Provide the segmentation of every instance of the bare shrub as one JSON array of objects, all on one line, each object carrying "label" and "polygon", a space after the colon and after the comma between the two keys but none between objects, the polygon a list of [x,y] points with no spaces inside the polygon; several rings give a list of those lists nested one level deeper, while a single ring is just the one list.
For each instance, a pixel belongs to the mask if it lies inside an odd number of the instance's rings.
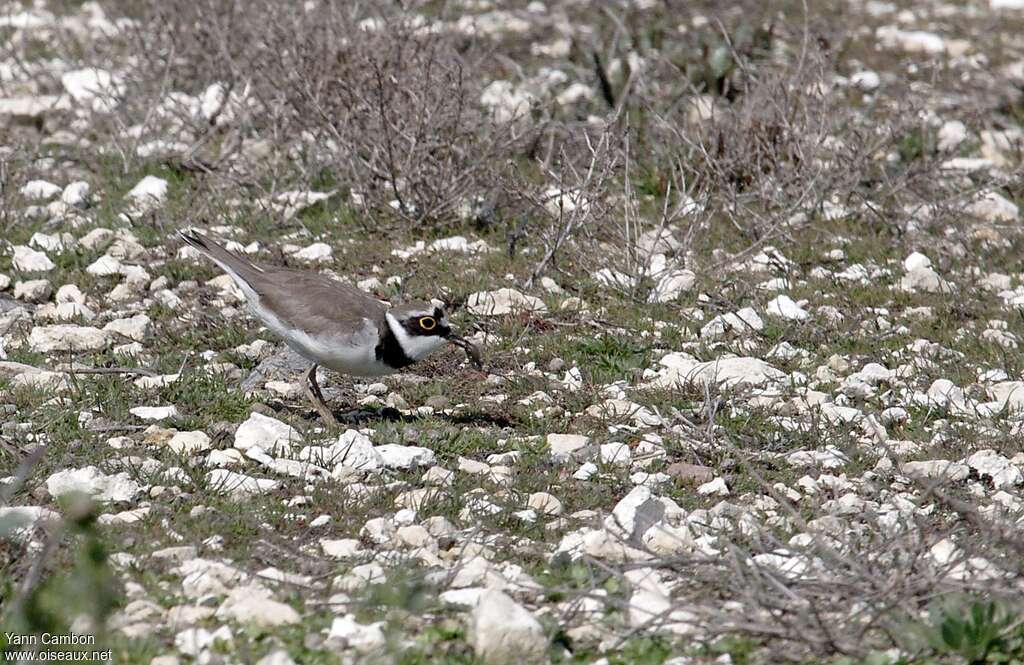
[{"label": "bare shrub", "polygon": [[315,6],[261,0],[242,7],[230,2],[145,2],[130,7],[136,21],[126,36],[138,58],[126,74],[124,100],[114,120],[128,139],[122,153],[126,160],[164,159],[273,196],[288,188],[341,190],[378,223],[398,218],[407,223],[442,225],[472,216],[473,202],[493,197],[497,179],[515,142],[507,124],[493,122],[479,103],[482,60],[488,55],[482,44],[381,5],[372,12],[344,3],[320,3]]}]

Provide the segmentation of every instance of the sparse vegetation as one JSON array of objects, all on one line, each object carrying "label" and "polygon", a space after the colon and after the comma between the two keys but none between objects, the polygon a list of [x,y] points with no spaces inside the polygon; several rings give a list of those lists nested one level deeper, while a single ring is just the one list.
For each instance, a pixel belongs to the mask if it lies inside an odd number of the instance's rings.
[{"label": "sparse vegetation", "polygon": [[[79,2],[13,3],[0,14],[0,625],[6,657],[21,648],[8,635],[89,633],[119,663],[408,663],[551,662],[889,665],[1024,662],[1021,604],[1022,406],[1020,230],[1024,12],[1009,0],[974,3],[578,3],[166,1]],[[296,361],[244,310],[244,298],[218,270],[179,250],[175,230],[198,225],[261,262],[332,273],[387,301],[440,298],[457,328],[485,348],[485,373],[446,351],[381,381],[331,376],[320,385],[345,422],[323,427],[303,399]],[[286,437],[244,426],[269,417]],[[488,625],[488,606],[505,613]]]}]

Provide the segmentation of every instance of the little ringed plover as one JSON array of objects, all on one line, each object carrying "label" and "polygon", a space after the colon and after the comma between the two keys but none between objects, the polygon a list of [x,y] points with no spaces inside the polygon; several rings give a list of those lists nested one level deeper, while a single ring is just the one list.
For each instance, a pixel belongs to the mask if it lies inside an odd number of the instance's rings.
[{"label": "little ringed plover", "polygon": [[442,308],[426,302],[410,302],[389,308],[383,303],[356,287],[320,274],[260,265],[232,252],[203,234],[193,231],[178,231],[181,239],[211,260],[230,276],[242,291],[253,313],[275,334],[300,355],[312,363],[304,376],[304,388],[307,396],[325,421],[333,425],[337,422],[324,400],[316,378],[316,370],[320,365],[347,375],[369,377],[390,374],[422,359],[447,344],[461,346],[476,366],[481,367],[480,353],[476,346],[453,332]]}]

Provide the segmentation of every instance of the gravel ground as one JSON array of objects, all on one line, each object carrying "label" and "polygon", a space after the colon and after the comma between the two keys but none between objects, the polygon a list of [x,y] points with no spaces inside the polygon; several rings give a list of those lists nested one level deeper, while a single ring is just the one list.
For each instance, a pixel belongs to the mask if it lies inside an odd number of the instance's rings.
[{"label": "gravel ground", "polygon": [[[863,664],[1021,662],[1024,656],[1022,445],[1024,301],[1019,203],[1024,199],[1024,4],[1018,0],[960,2],[712,3],[446,2],[349,8],[318,0],[300,3],[73,2],[8,3],[0,19],[0,363],[0,620],[6,653],[68,649],[31,640],[34,635],[75,635],[116,663],[805,663]],[[343,423],[325,427],[302,393],[303,362],[248,312],[239,287],[175,238],[187,226],[201,229],[256,261],[331,274],[389,302],[436,298],[447,304],[454,326],[483,349],[484,370],[450,348],[398,374],[365,381],[322,371],[319,384]]]}]

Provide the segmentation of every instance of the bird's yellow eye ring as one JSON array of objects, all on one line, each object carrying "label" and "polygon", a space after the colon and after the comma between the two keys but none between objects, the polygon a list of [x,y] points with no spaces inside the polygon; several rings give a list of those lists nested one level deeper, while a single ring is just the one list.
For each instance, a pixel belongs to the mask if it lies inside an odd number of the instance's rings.
[{"label": "bird's yellow eye ring", "polygon": [[425,317],[421,317],[418,322],[421,329],[426,331],[430,331],[436,328],[437,324],[436,320],[432,317],[427,316]]}]

